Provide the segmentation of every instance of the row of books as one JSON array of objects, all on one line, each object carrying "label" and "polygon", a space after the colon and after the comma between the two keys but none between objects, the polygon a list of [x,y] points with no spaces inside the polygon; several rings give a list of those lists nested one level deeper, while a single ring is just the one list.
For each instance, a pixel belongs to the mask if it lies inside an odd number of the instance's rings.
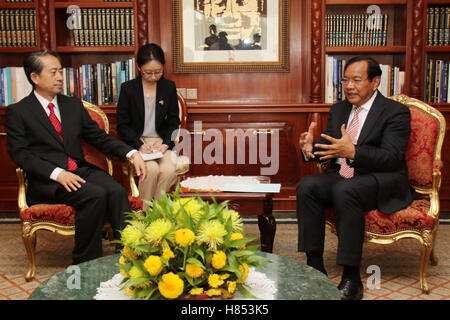
[{"label": "row of books", "polygon": [[446,46],[450,45],[450,7],[429,7],[427,13],[427,46]]},{"label": "row of books", "polygon": [[376,14],[370,15],[366,14],[348,15],[326,15],[326,46],[334,47],[335,46],[387,46],[388,24],[389,15],[385,14]]},{"label": "row of books", "polygon": [[433,59],[429,59],[427,63],[426,69],[425,96],[425,102],[432,103],[450,103],[450,93],[449,86],[450,82],[449,75],[450,74],[449,67],[450,61],[437,60]]},{"label": "row of books", "polygon": [[0,46],[5,47],[25,47],[36,46],[36,34],[35,13],[35,9],[0,9]]},{"label": "row of books", "polygon": [[64,80],[62,93],[68,95],[78,97],[88,102],[98,105],[116,104],[120,93],[121,84],[126,81],[135,78],[135,59],[132,58],[127,60],[110,63],[101,64],[83,65],[79,67],[69,67],[63,69]]},{"label": "row of books", "polygon": [[[325,103],[335,103],[345,99],[343,88],[341,81],[343,77],[345,65],[347,60],[337,58],[326,54],[325,69]],[[378,89],[384,96],[388,97],[396,94],[400,94],[404,92],[405,72],[401,71],[399,67],[380,64],[382,72],[380,83]]]},{"label": "row of books", "polygon": [[6,0],[7,3],[34,3],[34,0]]},{"label": "row of books", "polygon": [[[68,67],[63,69],[63,86],[62,93],[66,95],[74,96],[97,105],[116,104],[120,92],[121,84],[126,81],[135,78],[135,60],[133,58],[128,60],[102,64],[84,65],[77,67]],[[19,101],[31,93],[32,87],[25,75],[23,67],[7,67],[5,68],[0,68],[0,105],[8,106]]]},{"label": "row of books", "polygon": [[134,46],[134,22],[133,9],[129,8],[102,8],[100,9],[81,9],[74,14],[75,22],[73,33],[73,44],[76,46]]}]

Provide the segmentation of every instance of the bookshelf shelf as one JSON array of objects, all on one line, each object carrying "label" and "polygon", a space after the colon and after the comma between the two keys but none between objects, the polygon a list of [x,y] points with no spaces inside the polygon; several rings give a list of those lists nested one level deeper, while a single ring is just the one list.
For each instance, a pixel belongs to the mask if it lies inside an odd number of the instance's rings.
[{"label": "bookshelf shelf", "polygon": [[425,49],[426,52],[447,53],[449,53],[450,51],[450,46],[426,46]]},{"label": "bookshelf shelf", "polygon": [[113,52],[120,53],[134,53],[135,47],[133,46],[84,46],[86,47],[78,46],[57,46],[56,51],[60,53],[109,53]]},{"label": "bookshelf shelf", "polygon": [[133,2],[108,2],[84,1],[56,2],[55,0],[54,6],[58,9],[66,9],[69,5],[73,5],[77,6],[81,8],[112,8],[110,7],[119,8],[133,8]]},{"label": "bookshelf shelf", "polygon": [[371,54],[369,53],[374,53],[378,54],[383,53],[387,54],[398,53],[406,53],[406,46],[382,46],[378,47],[372,46],[369,47],[365,46],[360,47],[326,47],[325,50],[326,53],[334,54],[343,53],[353,54],[366,53]]}]

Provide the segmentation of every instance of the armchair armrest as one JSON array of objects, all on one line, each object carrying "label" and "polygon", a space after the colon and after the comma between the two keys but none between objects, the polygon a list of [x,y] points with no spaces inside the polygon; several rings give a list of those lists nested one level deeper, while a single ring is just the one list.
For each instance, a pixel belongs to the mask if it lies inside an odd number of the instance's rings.
[{"label": "armchair armrest", "polygon": [[27,174],[21,168],[17,168],[16,171],[17,176],[19,184],[18,197],[18,205],[20,212],[25,211],[28,207],[28,205],[26,199],[26,180],[25,176]]},{"label": "armchair armrest", "polygon": [[123,163],[122,167],[123,173],[127,175],[128,177],[130,187],[131,195],[132,197],[137,198],[139,197],[139,192],[135,179],[135,171],[134,164],[132,159],[127,159],[127,161]]}]

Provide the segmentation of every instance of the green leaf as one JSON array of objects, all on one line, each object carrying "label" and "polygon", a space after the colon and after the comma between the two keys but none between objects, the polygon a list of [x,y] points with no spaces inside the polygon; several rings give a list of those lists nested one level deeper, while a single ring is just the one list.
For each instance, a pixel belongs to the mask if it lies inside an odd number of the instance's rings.
[{"label": "green leaf", "polygon": [[120,289],[125,289],[130,287],[135,286],[141,283],[149,280],[148,277],[140,277],[135,279],[131,279]]},{"label": "green leaf", "polygon": [[151,288],[145,298],[145,300],[149,300],[152,296],[155,291],[158,290],[158,287],[153,287],[155,288]]},{"label": "green leaf", "polygon": [[190,257],[192,258],[187,259],[187,262],[193,264],[194,264],[204,269],[206,268],[198,259],[194,258]]},{"label": "green leaf", "polygon": [[205,260],[205,258],[203,250],[199,249],[201,248],[196,247],[194,250],[194,252],[200,256],[201,257],[204,262]]},{"label": "green leaf", "polygon": [[237,251],[233,251],[229,254],[231,254],[236,257],[250,256],[254,255],[254,252],[249,250],[235,250]]},{"label": "green leaf", "polygon": [[246,298],[255,299],[259,299],[259,298],[255,296],[251,293],[241,284],[237,284],[237,287],[240,293]]}]

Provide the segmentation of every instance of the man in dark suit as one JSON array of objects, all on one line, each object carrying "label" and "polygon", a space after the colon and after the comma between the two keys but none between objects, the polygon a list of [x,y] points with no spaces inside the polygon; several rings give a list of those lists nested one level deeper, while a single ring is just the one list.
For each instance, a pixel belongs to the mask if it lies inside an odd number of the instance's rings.
[{"label": "man in dark suit", "polygon": [[145,180],[146,172],[144,161],[138,152],[119,140],[108,135],[92,120],[79,99],[61,95],[63,80],[61,63],[58,55],[48,49],[28,54],[24,61],[24,69],[28,79],[34,88],[30,95],[7,108],[5,126],[7,134],[7,147],[12,160],[27,173],[29,180],[27,199],[30,203],[44,202],[68,204],[76,209],[75,224],[75,243],[73,251],[73,263],[76,264],[102,256],[101,236],[104,216],[108,213],[116,240],[120,238],[120,231],[124,226],[124,212],[131,211],[126,190],[104,171],[85,161],[82,149],[82,139],[104,153],[114,155],[124,159],[128,157],[133,159],[137,174]]},{"label": "man in dark suit", "polygon": [[306,161],[331,161],[331,165],[324,174],[312,175],[303,178],[297,187],[298,243],[298,252],[306,252],[307,264],[326,274],[323,258],[325,231],[325,221],[324,208],[334,208],[338,241],[337,264],[344,266],[341,282],[338,287],[342,299],[362,299],[363,289],[359,271],[361,260],[365,226],[365,211],[378,209],[384,213],[389,214],[406,207],[413,201],[414,193],[408,182],[408,174],[405,159],[405,154],[410,135],[410,112],[406,106],[386,98],[377,89],[380,82],[381,70],[378,63],[370,57],[359,56],[349,60],[345,68],[342,82],[346,100],[331,107],[326,128],[318,140],[314,143],[314,131],[316,123],[311,123],[308,131],[301,134],[299,143]]}]

